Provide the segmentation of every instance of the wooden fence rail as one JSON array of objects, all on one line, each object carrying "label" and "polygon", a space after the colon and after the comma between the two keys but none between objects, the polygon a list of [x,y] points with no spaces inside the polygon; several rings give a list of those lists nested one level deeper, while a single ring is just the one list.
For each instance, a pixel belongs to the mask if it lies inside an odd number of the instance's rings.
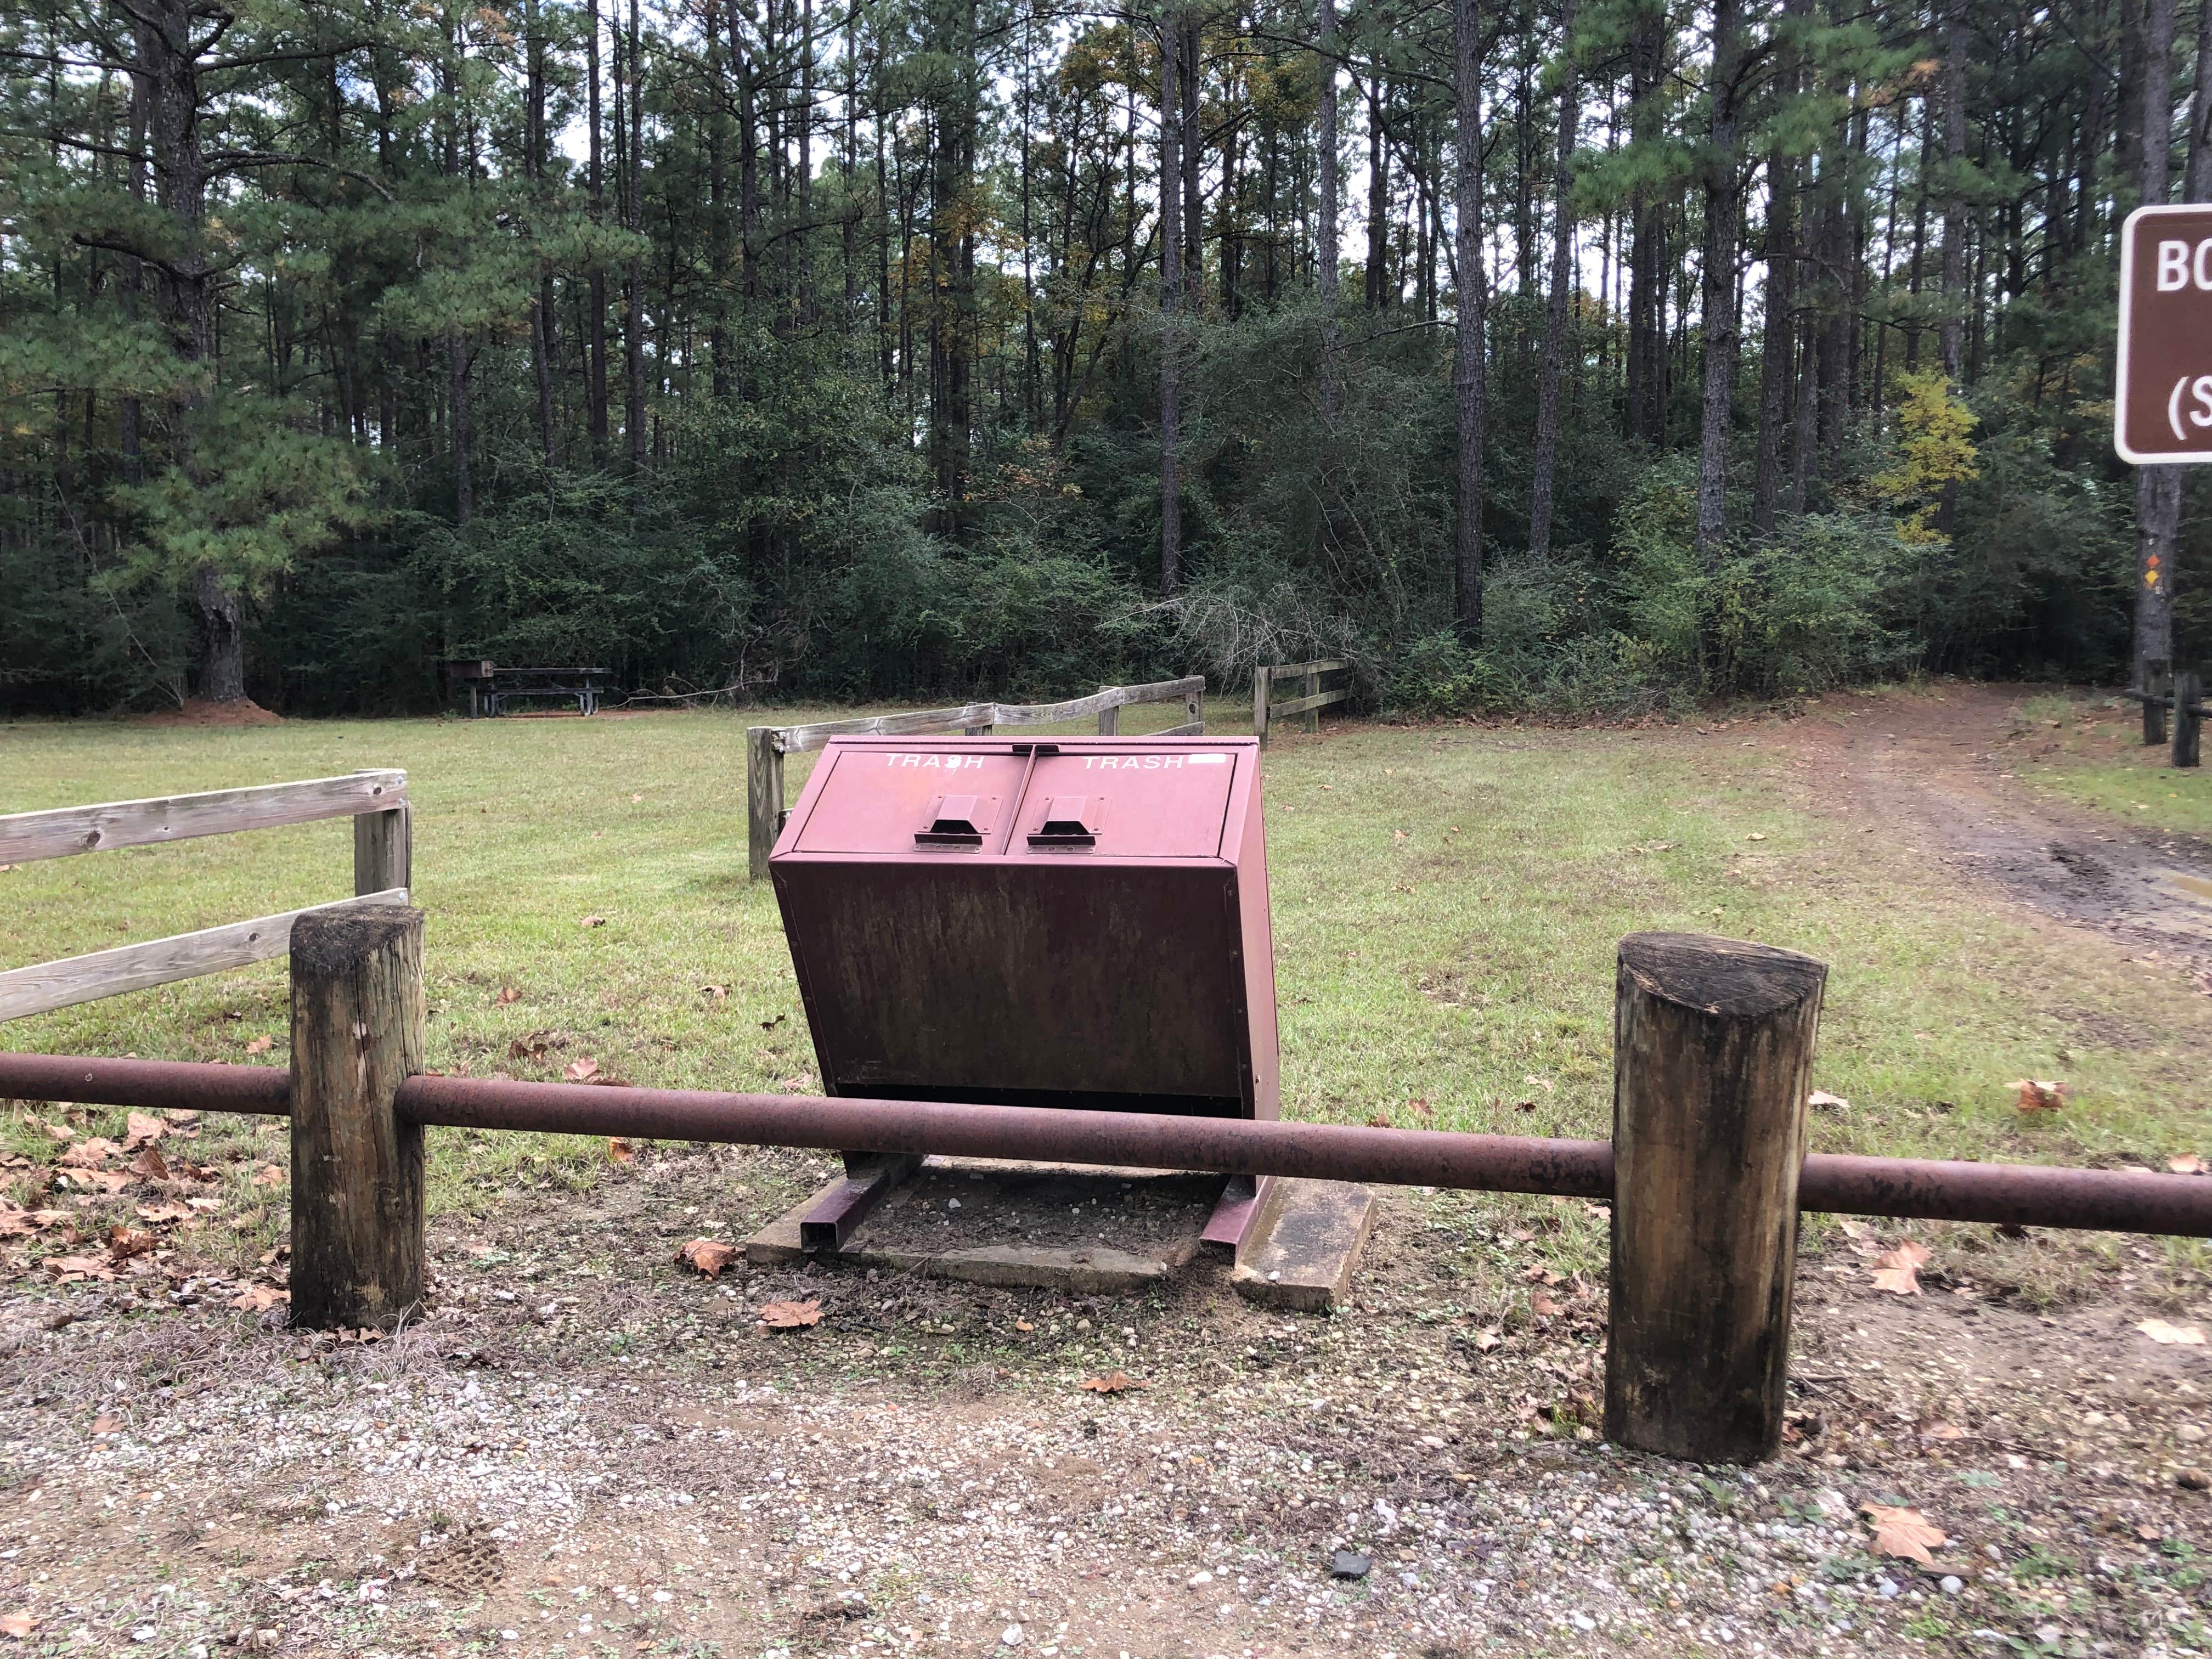
[{"label": "wooden fence rail", "polygon": [[2149,659],[2143,664],[2142,684],[2119,694],[2142,706],[2142,742],[2145,747],[2168,744],[2168,711],[2172,713],[2170,765],[2183,769],[2200,765],[2202,723],[2207,713],[2202,674],[2197,670],[2173,672],[2166,659]]},{"label": "wooden fence rail", "polygon": [[[1253,730],[1264,748],[1274,725],[1292,719],[1300,720],[1299,729],[1313,733],[1319,731],[1319,710],[1324,707],[1347,702],[1352,695],[1348,682],[1324,692],[1321,683],[1325,675],[1348,677],[1351,665],[1343,659],[1325,659],[1302,663],[1264,665],[1255,671]],[[1274,684],[1294,680],[1300,684],[1302,695],[1287,700],[1275,700],[1273,690]]]},{"label": "wooden fence rail", "polygon": [[353,818],[355,897],[0,972],[0,1022],[250,964],[288,951],[294,921],[313,910],[368,904],[404,904],[411,884],[411,820],[404,770],[372,769],[337,777],[0,816],[0,863],[17,863],[344,817]]},{"label": "wooden fence rail", "polygon": [[957,731],[968,735],[986,735],[1000,726],[1028,726],[1055,724],[1095,717],[1100,735],[1116,734],[1121,708],[1135,704],[1182,701],[1187,720],[1153,736],[1203,735],[1204,678],[1189,677],[1165,682],[1104,688],[1086,696],[1054,704],[1014,705],[990,702],[786,727],[755,726],[748,730],[749,872],[751,880],[767,878],[769,855],[787,819],[782,758],[788,754],[814,751],[836,737],[939,734]]}]

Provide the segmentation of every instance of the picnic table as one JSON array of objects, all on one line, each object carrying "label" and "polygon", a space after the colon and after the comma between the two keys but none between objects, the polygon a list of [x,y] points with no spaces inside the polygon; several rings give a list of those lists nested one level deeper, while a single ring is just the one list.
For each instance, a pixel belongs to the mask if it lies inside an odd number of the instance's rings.
[{"label": "picnic table", "polygon": [[571,666],[498,666],[488,659],[453,659],[443,664],[450,684],[468,686],[471,718],[482,714],[495,716],[509,711],[512,705],[536,699],[574,700],[580,714],[587,716],[599,711],[601,684],[610,674],[604,667]]}]

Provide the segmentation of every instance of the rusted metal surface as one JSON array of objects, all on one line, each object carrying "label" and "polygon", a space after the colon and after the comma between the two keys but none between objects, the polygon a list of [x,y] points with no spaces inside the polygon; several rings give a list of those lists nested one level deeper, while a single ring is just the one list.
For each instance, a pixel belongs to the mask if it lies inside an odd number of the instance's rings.
[{"label": "rusted metal surface", "polygon": [[[1037,1111],[1023,1107],[653,1090],[427,1076],[409,1079],[398,1093],[400,1109],[425,1125],[1105,1164],[1537,1194],[1610,1200],[1614,1180],[1609,1143],[1115,1112]],[[2212,1237],[2212,1178],[2160,1173],[1812,1154],[1805,1161],[1798,1191],[1802,1209],[1843,1213]],[[288,1115],[289,1073],[280,1068],[0,1053],[0,1097]]]},{"label": "rusted metal surface", "polygon": [[155,1109],[171,1108],[289,1115],[289,1074],[285,1067],[0,1053],[0,1097],[106,1104]]},{"label": "rusted metal surface", "polygon": [[1051,738],[839,738],[827,748],[769,862],[827,1094],[1268,1120],[1277,1116],[1278,1042],[1258,753],[1253,738],[1082,737]]},{"label": "rusted metal surface", "polygon": [[2212,1178],[2154,1172],[1814,1154],[1807,1158],[1799,1182],[1801,1208],[1830,1212],[2212,1237]]},{"label": "rusted metal surface", "polygon": [[860,1154],[848,1157],[846,1180],[799,1220],[799,1232],[801,1246],[809,1251],[841,1250],[853,1232],[897,1188],[920,1170],[923,1159],[912,1154],[890,1155]]},{"label": "rusted metal surface", "polygon": [[423,1124],[891,1152],[923,1152],[954,1156],[1310,1177],[1602,1198],[1611,1194],[1611,1150],[1603,1143],[1099,1111],[1038,1111],[1024,1107],[696,1092],[424,1076],[410,1079],[399,1092],[400,1109]]}]

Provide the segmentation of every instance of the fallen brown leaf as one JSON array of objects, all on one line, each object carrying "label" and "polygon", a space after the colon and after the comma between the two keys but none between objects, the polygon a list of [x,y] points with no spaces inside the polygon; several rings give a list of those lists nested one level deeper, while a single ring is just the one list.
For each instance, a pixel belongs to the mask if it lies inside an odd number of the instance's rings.
[{"label": "fallen brown leaf", "polygon": [[516,988],[511,986],[502,986],[493,999],[494,1006],[508,1006],[519,1000],[520,994]]},{"label": "fallen brown leaf", "polygon": [[110,1156],[118,1154],[123,1149],[112,1141],[101,1137],[92,1137],[73,1146],[60,1157],[59,1166],[64,1169],[96,1169],[100,1167]]},{"label": "fallen brown leaf", "polygon": [[89,1279],[105,1281],[112,1280],[117,1275],[106,1255],[65,1255],[46,1259],[44,1266],[59,1279],[65,1282],[79,1279]]},{"label": "fallen brown leaf", "polygon": [[1808,1094],[1807,1103],[1811,1109],[1838,1111],[1849,1110],[1851,1103],[1848,1099],[1823,1090],[1814,1090]]},{"label": "fallen brown leaf", "polygon": [[823,1317],[819,1299],[811,1298],[804,1302],[780,1301],[769,1303],[759,1309],[757,1317],[763,1325],[772,1329],[797,1329],[817,1325]]},{"label": "fallen brown leaf", "polygon": [[2057,1110],[2064,1104],[2066,1085],[2059,1081],[2023,1079],[2015,1080],[2008,1086],[2016,1091],[2015,1109],[2022,1114]]},{"label": "fallen brown leaf", "polygon": [[1540,1316],[1554,1316],[1561,1311],[1558,1304],[1547,1295],[1540,1292],[1532,1297],[1530,1305],[1532,1313]]},{"label": "fallen brown leaf", "polygon": [[2207,1172],[2209,1167],[2203,1159],[2195,1153],[2179,1155],[2169,1159],[2167,1168],[2172,1172],[2186,1174],[2203,1174]]},{"label": "fallen brown leaf", "polygon": [[133,1110],[127,1115],[127,1131],[123,1150],[128,1151],[158,1139],[167,1132],[167,1126],[161,1118]]},{"label": "fallen brown leaf", "polygon": [[1504,1340],[1501,1333],[1495,1329],[1486,1329],[1477,1333],[1471,1340],[1473,1344],[1479,1352],[1486,1352],[1500,1346]]},{"label": "fallen brown leaf", "polygon": [[609,1139],[607,1152],[610,1162],[627,1164],[634,1162],[635,1158],[635,1149],[627,1139],[618,1137]]},{"label": "fallen brown leaf", "polygon": [[1884,1505],[1869,1502],[1859,1506],[1873,1530],[1872,1548],[1876,1553],[1894,1558],[1914,1559],[1924,1565],[1933,1565],[1929,1549],[1942,1547],[1948,1541],[1945,1534],[1913,1508]]},{"label": "fallen brown leaf", "polygon": [[[19,1640],[27,1639],[37,1626],[39,1621],[27,1613],[11,1613],[0,1616],[0,1633]],[[15,866],[0,866],[0,870],[14,870]]]},{"label": "fallen brown leaf", "polygon": [[1876,1257],[1872,1279],[1874,1288],[1902,1296],[1921,1294],[1917,1272],[1929,1260],[1929,1250],[1912,1240],[1903,1241],[1892,1250]]},{"label": "fallen brown leaf", "polygon": [[716,984],[706,984],[699,988],[700,994],[710,997],[714,1003],[720,1004],[726,1000],[727,991],[726,987]]},{"label": "fallen brown leaf", "polygon": [[289,1185],[289,1177],[282,1168],[272,1164],[265,1165],[253,1176],[252,1184],[258,1187],[273,1188]]},{"label": "fallen brown leaf", "polygon": [[111,1170],[101,1169],[70,1169],[60,1171],[61,1177],[70,1184],[89,1190],[94,1188],[111,1194],[118,1193],[131,1184],[135,1177],[126,1170]]},{"label": "fallen brown leaf", "polygon": [[163,1109],[161,1115],[167,1121],[180,1127],[198,1123],[200,1115],[197,1109],[173,1108]]},{"label": "fallen brown leaf", "polygon": [[1367,1127],[1380,1128],[1388,1128],[1393,1127],[1388,1116],[1379,1113],[1370,1115],[1366,1121]]},{"label": "fallen brown leaf", "polygon": [[230,1299],[228,1304],[233,1308],[258,1313],[278,1304],[289,1304],[289,1291],[254,1284],[245,1288],[240,1295]]},{"label": "fallen brown leaf", "polygon": [[103,1436],[112,1432],[121,1425],[121,1419],[113,1413],[101,1413],[96,1416],[91,1431],[94,1436]]},{"label": "fallen brown leaf", "polygon": [[596,915],[590,915],[582,918],[580,925],[586,928],[597,928],[605,926],[606,919],[603,916]]},{"label": "fallen brown leaf", "polygon": [[151,1232],[118,1225],[111,1229],[108,1239],[108,1249],[112,1259],[120,1261],[150,1252],[155,1249],[156,1242]]},{"label": "fallen brown leaf", "polygon": [[2196,1324],[2179,1325],[2155,1317],[2137,1322],[2136,1328],[2155,1342],[2171,1345],[2204,1346],[2206,1339],[2201,1328]]},{"label": "fallen brown leaf", "polygon": [[264,1033],[251,1040],[245,1045],[245,1052],[249,1054],[258,1054],[269,1052],[274,1046],[274,1037]]},{"label": "fallen brown leaf", "polygon": [[1104,1376],[1088,1379],[1080,1383],[1081,1389],[1101,1395],[1111,1395],[1133,1389],[1148,1388],[1148,1383],[1128,1376],[1125,1371],[1118,1369]]},{"label": "fallen brown leaf", "polygon": [[158,1148],[149,1144],[143,1147],[129,1168],[130,1173],[147,1181],[161,1182],[169,1179],[168,1168]]},{"label": "fallen brown leaf", "polygon": [[600,1067],[594,1058],[586,1055],[569,1063],[563,1070],[562,1077],[570,1082],[587,1083],[596,1079]]},{"label": "fallen brown leaf", "polygon": [[736,1258],[736,1248],[726,1243],[697,1237],[683,1245],[678,1254],[678,1259],[708,1278],[714,1278]]},{"label": "fallen brown leaf", "polygon": [[165,1203],[155,1206],[138,1206],[136,1210],[137,1216],[151,1224],[164,1224],[191,1218],[194,1210],[185,1204]]}]

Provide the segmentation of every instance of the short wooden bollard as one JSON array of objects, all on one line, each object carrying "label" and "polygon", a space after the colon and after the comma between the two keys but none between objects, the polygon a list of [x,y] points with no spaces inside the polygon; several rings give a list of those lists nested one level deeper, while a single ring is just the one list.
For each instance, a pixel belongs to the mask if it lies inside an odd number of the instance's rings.
[{"label": "short wooden bollard", "polygon": [[1784,1425],[1807,1086],[1826,967],[1798,953],[1704,936],[1641,933],[1620,943],[1616,1005],[1615,1164],[1606,1411],[1607,1437],[1631,1449],[1703,1462],[1755,1462],[1778,1452]]},{"label": "short wooden bollard", "polygon": [[2142,683],[2140,689],[2146,696],[2142,706],[2142,743],[2145,746],[2163,745],[2167,740],[2167,710],[2164,701],[2172,689],[2172,679],[2167,659],[2149,659],[2142,665]]},{"label": "short wooden bollard", "polygon": [[422,980],[423,911],[389,905],[309,912],[295,921],[291,937],[291,1303],[293,1322],[301,1328],[392,1328],[422,1300],[424,1157],[422,1130],[398,1116],[394,1102],[399,1084],[423,1068],[427,1010]]},{"label": "short wooden bollard", "polygon": [[2171,766],[2182,769],[2197,768],[2200,763],[2202,717],[2192,710],[2203,706],[2203,685],[2202,673],[2193,670],[2176,674],[2172,677],[2174,719],[2170,759]]}]

